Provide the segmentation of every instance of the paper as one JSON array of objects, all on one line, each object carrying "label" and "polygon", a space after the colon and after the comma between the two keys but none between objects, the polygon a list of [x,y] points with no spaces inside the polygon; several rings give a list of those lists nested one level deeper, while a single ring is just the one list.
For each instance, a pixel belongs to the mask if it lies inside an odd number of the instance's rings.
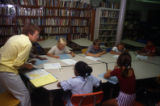
[{"label": "paper", "polygon": [[113,57],[117,59],[119,56],[120,55],[114,55]]},{"label": "paper", "polygon": [[35,65],[38,65],[43,64],[48,62],[48,60],[44,60],[36,59],[36,61]]},{"label": "paper", "polygon": [[147,60],[148,58],[148,56],[137,55],[136,58],[140,59],[141,60]]},{"label": "paper", "polygon": [[61,61],[69,65],[73,65],[77,62],[75,60],[71,59],[65,59],[61,60]]},{"label": "paper", "polygon": [[60,59],[70,59],[72,57],[68,54],[61,54],[57,56],[60,56]]},{"label": "paper", "polygon": [[44,86],[44,85],[58,81],[57,80],[57,79],[49,73],[42,69],[36,69],[38,70],[34,70],[25,74],[30,80],[31,83],[36,87]]},{"label": "paper", "polygon": [[87,56],[86,57],[86,58],[91,60],[96,61],[100,60],[101,59],[97,57]]},{"label": "paper", "polygon": [[49,64],[44,64],[44,69],[47,69],[45,70],[50,69],[60,69],[61,67],[60,63],[47,63]]},{"label": "paper", "polygon": [[[108,81],[109,82],[113,84],[117,84],[118,82],[118,78],[115,76],[113,76],[107,79]],[[99,77],[104,79],[104,75],[105,73],[98,75]]]}]

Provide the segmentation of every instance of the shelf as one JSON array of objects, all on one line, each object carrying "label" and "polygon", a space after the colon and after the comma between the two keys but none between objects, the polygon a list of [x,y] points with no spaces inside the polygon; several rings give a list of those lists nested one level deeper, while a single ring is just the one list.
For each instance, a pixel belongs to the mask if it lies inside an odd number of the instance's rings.
[{"label": "shelf", "polygon": [[118,30],[116,29],[96,29],[99,30]]},{"label": "shelf", "polygon": [[107,10],[108,12],[108,10],[113,11],[120,11],[120,9],[112,8],[108,8],[102,7],[100,8],[103,12],[103,10]]},{"label": "shelf", "polygon": [[111,17],[101,16],[101,18],[109,18],[118,19],[118,17]]},{"label": "shelf", "polygon": [[100,23],[100,25],[117,25],[119,23],[106,23],[108,24],[104,23]]}]

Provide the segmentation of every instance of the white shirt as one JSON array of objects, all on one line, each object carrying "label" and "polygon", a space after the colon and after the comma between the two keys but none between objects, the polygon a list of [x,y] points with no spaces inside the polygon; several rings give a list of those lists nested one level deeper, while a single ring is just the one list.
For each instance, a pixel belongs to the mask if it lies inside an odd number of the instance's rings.
[{"label": "white shirt", "polygon": [[125,47],[122,51],[118,50],[118,48],[116,46],[112,48],[112,51],[119,53],[120,52],[124,52],[125,51]]},{"label": "white shirt", "polygon": [[51,54],[58,55],[67,53],[71,53],[70,52],[66,47],[62,50],[58,49],[58,47],[56,46],[54,46],[47,52]]},{"label": "white shirt", "polygon": [[[76,77],[65,81],[60,82],[60,84],[64,91],[66,91],[70,90],[72,93],[73,94],[85,94],[93,92],[93,87],[98,87],[100,84],[100,80],[99,80],[95,77],[91,75],[89,76],[88,77],[84,79],[83,77],[79,76]],[[67,100],[67,106],[72,106],[70,99],[70,97],[68,97]]]}]

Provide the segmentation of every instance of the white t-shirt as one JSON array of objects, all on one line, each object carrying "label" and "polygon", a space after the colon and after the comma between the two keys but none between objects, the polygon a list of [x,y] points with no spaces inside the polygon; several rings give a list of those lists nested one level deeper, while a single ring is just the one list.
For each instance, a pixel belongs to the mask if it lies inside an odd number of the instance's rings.
[{"label": "white t-shirt", "polygon": [[66,47],[62,50],[58,49],[58,47],[57,46],[53,46],[48,52],[48,53],[56,55],[64,54],[67,53],[65,54],[70,53],[70,49],[69,51]]},{"label": "white t-shirt", "polygon": [[122,51],[119,51],[117,47],[116,46],[112,48],[112,51],[119,53],[119,52],[124,52],[125,51],[125,47]]}]

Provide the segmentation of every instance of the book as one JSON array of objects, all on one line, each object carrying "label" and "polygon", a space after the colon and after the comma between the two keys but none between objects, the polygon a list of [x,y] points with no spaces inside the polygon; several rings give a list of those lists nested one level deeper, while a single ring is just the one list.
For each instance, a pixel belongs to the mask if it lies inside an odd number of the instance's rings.
[{"label": "book", "polygon": [[60,69],[61,67],[60,63],[46,63],[48,64],[44,64],[44,69]]},{"label": "book", "polygon": [[25,73],[25,75],[28,79],[29,77],[30,82],[36,87],[40,87],[48,84],[56,82],[57,80],[54,76],[43,69],[36,69],[34,70],[33,70],[29,72]]},{"label": "book", "polygon": [[75,60],[71,59],[62,59],[61,61],[69,65],[73,65],[77,62]]},{"label": "book", "polygon": [[61,54],[57,56],[60,56],[60,59],[71,59],[71,55],[67,54]]}]

